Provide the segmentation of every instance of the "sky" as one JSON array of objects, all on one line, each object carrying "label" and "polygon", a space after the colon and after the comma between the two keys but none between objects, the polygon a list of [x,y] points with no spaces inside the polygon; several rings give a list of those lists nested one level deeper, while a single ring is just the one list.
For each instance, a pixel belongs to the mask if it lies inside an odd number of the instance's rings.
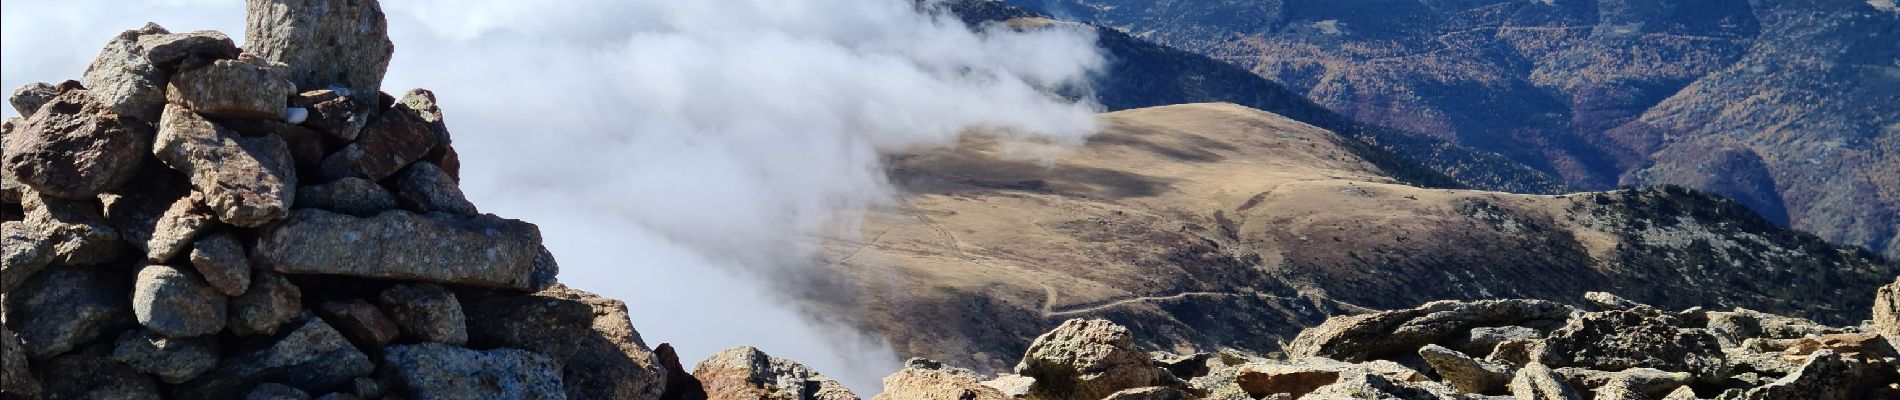
[{"label": "sky", "polygon": [[[881,377],[900,368],[900,362],[881,338],[806,317],[771,285],[774,273],[799,273],[815,257],[807,237],[832,218],[895,198],[896,193],[883,178],[881,154],[951,145],[970,128],[1072,145],[1095,131],[1093,102],[1050,97],[1037,88],[1082,85],[1106,63],[1090,32],[1058,28],[1021,32],[998,27],[969,28],[954,20],[915,13],[908,0],[570,0],[539,2],[492,0],[404,0],[385,3],[395,53],[382,90],[393,94],[420,87],[435,91],[463,162],[462,187],[481,211],[537,223],[562,268],[561,282],[627,302],[635,326],[650,346],[670,341],[688,364],[727,347],[746,345],[809,365],[868,396],[879,391]],[[214,28],[242,42],[243,1],[4,0],[0,5],[0,84],[9,89],[32,82],[76,79],[111,36],[151,20],[175,32]]]}]

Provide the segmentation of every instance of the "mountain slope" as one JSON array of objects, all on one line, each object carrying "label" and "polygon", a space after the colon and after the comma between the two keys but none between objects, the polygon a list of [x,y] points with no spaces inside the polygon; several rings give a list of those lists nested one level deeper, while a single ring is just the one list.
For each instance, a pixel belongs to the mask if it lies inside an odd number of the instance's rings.
[{"label": "mountain slope", "polygon": [[[1556,193],[1566,189],[1556,178],[1520,165],[1497,154],[1469,149],[1451,142],[1411,132],[1361,123],[1307,100],[1300,94],[1235,66],[1194,53],[1160,45],[1105,27],[1068,24],[1080,29],[1093,29],[1110,62],[1106,70],[1090,82],[1089,93],[1070,93],[1093,98],[1110,110],[1203,102],[1226,102],[1271,111],[1355,138],[1366,144],[1349,144],[1350,150],[1369,160],[1389,174],[1414,184],[1436,187],[1471,187],[1515,192]],[[935,3],[970,24],[1007,23],[1018,25],[1058,25],[1043,15],[994,0],[954,0]]]},{"label": "mountain slope", "polygon": [[1496,152],[1585,189],[1631,184],[1683,184],[1735,198],[1777,222],[1829,238],[1900,256],[1900,152],[1900,122],[1900,45],[1900,11],[1883,1],[1681,1],[1635,2],[1616,0],[1513,1],[1493,0],[1445,1],[1399,0],[1339,2],[1306,0],[1240,1],[1011,0],[1054,15],[1101,24],[1248,68],[1341,114],[1369,123],[1422,132],[1480,150]]},{"label": "mountain slope", "polygon": [[1513,297],[1573,301],[1589,290],[1603,290],[1669,308],[1742,306],[1842,323],[1866,319],[1866,293],[1900,273],[1900,268],[1858,248],[1833,247],[1812,236],[1780,228],[1735,203],[1676,188],[1549,196],[1422,188],[1402,184],[1346,149],[1351,140],[1285,117],[1229,104],[1192,104],[1103,113],[1104,132],[1053,160],[1013,159],[1025,145],[970,138],[961,148],[896,156],[890,174],[910,194],[894,205],[848,220],[822,243],[831,276],[785,277],[814,311],[883,335],[905,356],[923,356],[992,371],[1004,369],[1035,335],[1070,317],[1100,316],[1129,325],[1154,348],[1182,350],[1232,348],[1259,353],[1275,352],[1293,334],[1332,315],[1369,309],[1402,308],[1432,300]]}]

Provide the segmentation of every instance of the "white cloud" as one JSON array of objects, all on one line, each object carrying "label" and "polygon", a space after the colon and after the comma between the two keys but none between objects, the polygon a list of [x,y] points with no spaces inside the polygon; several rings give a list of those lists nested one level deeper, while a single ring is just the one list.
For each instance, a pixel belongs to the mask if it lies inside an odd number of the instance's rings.
[{"label": "white cloud", "polygon": [[[383,89],[430,88],[437,93],[464,161],[464,188],[484,211],[538,223],[564,269],[563,282],[627,301],[636,324],[649,343],[674,342],[688,363],[727,347],[745,344],[806,363],[869,395],[898,363],[887,347],[852,332],[811,322],[771,289],[765,272],[804,267],[813,253],[795,243],[835,210],[875,203],[893,194],[881,175],[880,154],[909,148],[950,145],[967,128],[993,128],[1072,144],[1093,131],[1093,106],[1051,98],[1036,87],[1077,84],[1105,63],[1089,33],[1072,30],[969,30],[953,19],[917,15],[908,0],[578,0],[557,2],[406,0],[386,2],[396,54]],[[98,49],[115,33],[153,20],[173,30],[219,29],[241,40],[243,11],[238,2],[6,1],[4,5],[4,86],[77,78]]]}]

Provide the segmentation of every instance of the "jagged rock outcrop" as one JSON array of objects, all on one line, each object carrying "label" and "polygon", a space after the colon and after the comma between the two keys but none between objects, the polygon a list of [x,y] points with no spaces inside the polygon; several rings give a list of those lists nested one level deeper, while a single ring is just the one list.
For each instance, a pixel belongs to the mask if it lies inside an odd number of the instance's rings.
[{"label": "jagged rock outcrop", "polygon": [[245,49],[219,31],[172,33],[154,24],[113,37],[80,81],[22,86],[8,101],[23,116],[4,122],[0,193],[5,206],[0,271],[0,398],[357,399],[545,398],[658,400],[670,376],[631,325],[626,304],[556,284],[557,265],[534,224],[483,214],[462,194],[443,110],[427,90],[413,90],[385,111],[379,84],[392,50],[377,1],[249,0]]},{"label": "jagged rock outcrop", "polygon": [[749,345],[725,350],[700,362],[690,374],[700,382],[707,400],[859,400],[858,396],[836,381],[796,362],[770,356]]},{"label": "jagged rock outcrop", "polygon": [[1027,397],[1033,399],[1059,400],[1080,399],[1098,399],[1113,393],[1128,389],[1169,384],[1171,377],[1167,371],[1154,365],[1148,354],[1133,345],[1133,334],[1126,328],[1103,319],[1074,319],[1066,322],[1035,340],[1016,369],[1016,374],[1035,379]]}]

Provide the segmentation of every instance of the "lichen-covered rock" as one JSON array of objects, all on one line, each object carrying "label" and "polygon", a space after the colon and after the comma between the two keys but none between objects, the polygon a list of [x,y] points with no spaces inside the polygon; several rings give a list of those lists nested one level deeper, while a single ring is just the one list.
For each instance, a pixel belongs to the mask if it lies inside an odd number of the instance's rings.
[{"label": "lichen-covered rock", "polygon": [[109,42],[84,73],[83,81],[90,94],[109,109],[120,115],[150,122],[158,120],[165,101],[165,88],[170,72],[151,62],[138,42],[144,36],[170,33],[158,25],[149,23],[140,29],[124,31]]},{"label": "lichen-covered rock", "polygon": [[1166,371],[1153,365],[1147,353],[1134,347],[1132,333],[1126,328],[1103,319],[1071,319],[1037,338],[1029,347],[1015,373],[1037,379],[1028,397],[1036,399],[1099,399],[1112,393],[1127,389],[1168,384],[1173,380]]},{"label": "lichen-covered rock", "polygon": [[300,124],[342,142],[353,142],[368,120],[369,107],[353,101],[350,97],[344,96],[333,90],[320,89],[301,93],[292,100],[292,105],[307,110],[309,116]]},{"label": "lichen-covered rock", "polygon": [[453,178],[440,168],[428,162],[416,162],[403,170],[395,179],[396,193],[403,207],[418,212],[438,211],[456,214],[474,214],[478,212],[475,206],[467,199]]},{"label": "lichen-covered rock", "polygon": [[94,100],[86,90],[69,90],[52,99],[5,138],[5,155],[0,161],[14,180],[43,194],[68,199],[88,199],[116,188],[131,178],[145,159],[143,155],[150,148],[153,132],[149,126],[113,113],[105,106]]},{"label": "lichen-covered rock", "polygon": [[708,400],[859,400],[857,396],[841,384],[801,364],[770,356],[753,347],[743,346],[725,350],[698,363],[691,374],[700,380]]},{"label": "lichen-covered rock", "polygon": [[139,269],[133,292],[132,303],[134,312],[140,324],[153,331],[166,336],[179,338],[213,334],[223,330],[227,319],[226,298],[206,282],[202,276],[192,270],[159,264],[150,264]]},{"label": "lichen-covered rock", "polygon": [[535,260],[541,239],[538,228],[528,223],[487,215],[419,214],[396,210],[364,218],[313,209],[299,209],[284,223],[264,229],[252,253],[261,268],[284,273],[338,275],[442,283],[530,291]]},{"label": "lichen-covered rock", "polygon": [[26,227],[23,222],[15,221],[0,223],[0,293],[10,293],[22,283],[36,274],[54,259],[52,250],[46,237]]},{"label": "lichen-covered rock", "polygon": [[380,185],[365,179],[352,177],[340,179],[326,184],[299,187],[296,197],[295,208],[314,208],[361,217],[371,217],[380,213],[398,207],[394,195]]},{"label": "lichen-covered rock", "polygon": [[239,50],[228,36],[215,30],[199,30],[194,32],[144,35],[137,37],[136,43],[148,62],[162,67],[175,64],[192,56],[204,60],[216,60],[238,58]]},{"label": "lichen-covered rock", "polygon": [[35,364],[42,386],[42,393],[45,399],[82,399],[155,400],[162,399],[158,384],[149,377],[130,367],[101,355],[82,353],[74,353]]},{"label": "lichen-covered rock", "polygon": [[393,391],[413,399],[567,399],[562,378],[562,365],[549,357],[518,349],[471,350],[438,343],[424,343],[413,345],[396,345],[385,348],[383,360],[395,377]]},{"label": "lichen-covered rock", "polygon": [[238,336],[265,335],[275,334],[279,328],[298,314],[302,296],[300,289],[292,284],[282,275],[267,271],[257,271],[253,277],[251,284],[244,294],[230,300],[228,328],[230,332]]},{"label": "lichen-covered rock", "polygon": [[1337,383],[1349,376],[1364,373],[1377,374],[1396,381],[1409,382],[1426,381],[1427,377],[1411,369],[1390,361],[1380,360],[1357,364],[1322,358],[1307,357],[1289,360],[1244,363],[1233,370],[1231,379],[1239,389],[1250,397],[1282,395],[1298,398],[1321,387]]},{"label": "lichen-covered rock", "polygon": [[122,278],[103,268],[54,266],[42,271],[5,296],[6,324],[21,339],[21,346],[29,358],[39,360],[63,353],[135,324],[128,296],[130,289]]},{"label": "lichen-covered rock", "polygon": [[1738,308],[1733,311],[1723,312],[1715,311],[1703,313],[1707,317],[1706,328],[1718,341],[1722,347],[1735,347],[1748,338],[1779,339],[1792,339],[1806,336],[1839,333],[1846,332],[1841,329],[1822,325],[1806,319],[1776,315]]},{"label": "lichen-covered rock", "polygon": [[146,261],[165,264],[184,252],[198,235],[214,226],[217,219],[203,203],[203,195],[191,191],[190,184],[183,175],[154,162],[142,168],[139,174],[118,190],[100,197],[105,206],[105,216],[124,241],[141,251]]},{"label": "lichen-covered rock", "polygon": [[[22,85],[14,90],[8,100],[10,105],[15,109],[22,118],[30,117],[45,104],[66,90],[57,85],[41,82],[35,82]],[[70,81],[77,87],[77,82]]]},{"label": "lichen-covered rock", "polygon": [[152,262],[168,262],[188,248],[199,235],[213,227],[216,222],[216,218],[205,204],[205,198],[201,193],[193,192],[175,200],[153,224],[148,238],[136,243],[142,243],[146,251],[146,260]]},{"label": "lichen-covered rock", "polygon": [[383,309],[399,329],[402,334],[414,340],[462,345],[468,342],[467,323],[461,305],[450,291],[440,286],[426,283],[397,285],[384,290],[378,297]]},{"label": "lichen-covered rock", "polygon": [[1349,371],[1338,382],[1318,388],[1303,398],[1326,399],[1379,399],[1408,400],[1433,400],[1458,398],[1457,394],[1450,388],[1431,382],[1410,382],[1395,380],[1385,376],[1361,371]]},{"label": "lichen-covered rock", "polygon": [[252,268],[243,248],[234,235],[227,233],[220,233],[207,236],[196,241],[188,258],[190,262],[209,284],[223,295],[231,297],[242,296],[251,285]]},{"label": "lichen-covered rock", "polygon": [[205,336],[185,338],[172,338],[143,329],[135,329],[122,334],[116,341],[111,358],[133,368],[172,384],[182,383],[216,367],[219,359],[218,343],[214,336]]},{"label": "lichen-covered rock", "polygon": [[237,59],[221,59],[200,67],[179,71],[168,80],[167,98],[171,103],[184,105],[196,113],[209,117],[284,120],[288,98],[296,90],[281,70],[287,66],[248,56]]},{"label": "lichen-covered rock", "polygon": [[298,89],[311,90],[335,86],[348,89],[350,97],[361,104],[375,104],[382,79],[394,50],[393,44],[388,37],[385,17],[377,0],[365,0],[339,3],[298,0],[246,0],[247,12],[244,52],[289,65],[288,76]]},{"label": "lichen-covered rock", "polygon": [[1454,340],[1448,346],[1473,357],[1486,357],[1496,350],[1498,344],[1508,341],[1538,339],[1542,337],[1543,333],[1535,329],[1522,326],[1509,325],[1493,327],[1478,327],[1470,329],[1465,338]]},{"label": "lichen-covered rock", "polygon": [[1552,333],[1544,342],[1535,359],[1548,366],[1571,366],[1612,371],[1634,368],[1651,368],[1692,373],[1700,379],[1714,381],[1726,376],[1727,368],[1725,356],[1715,338],[1702,329],[1679,329],[1659,319],[1653,310],[1627,310],[1585,313]]},{"label": "lichen-covered rock", "polygon": [[1900,348],[1900,276],[1896,276],[1894,283],[1879,288],[1876,294],[1872,312],[1872,325],[1873,331],[1885,337],[1893,347]]},{"label": "lichen-covered rock", "polygon": [[25,213],[23,221],[25,228],[39,234],[51,248],[53,256],[52,263],[60,265],[92,265],[104,263],[114,260],[123,246],[120,236],[100,212],[101,205],[95,200],[68,200],[29,193],[23,200],[22,207]]},{"label": "lichen-covered rock", "polygon": [[531,294],[493,294],[473,300],[465,307],[470,346],[482,348],[520,348],[552,357],[565,365],[564,374],[569,398],[604,399],[648,399],[663,393],[667,376],[657,357],[649,348],[631,324],[625,303],[559,285]]},{"label": "lichen-covered rock", "polygon": [[280,383],[308,392],[328,393],[349,383],[355,378],[369,375],[375,366],[366,355],[353,346],[336,330],[319,318],[305,314],[293,330],[264,347],[241,351],[235,356],[228,358],[212,371],[179,386],[176,396],[182,399],[226,399],[240,396],[259,383],[268,382]]},{"label": "lichen-covered rock", "polygon": [[[883,378],[884,391],[873,398],[873,400],[1004,400],[1010,398],[996,389],[983,385],[979,376],[969,370],[947,367],[938,362],[920,358],[914,358],[906,361],[904,369]],[[1128,400],[1143,399],[1163,399],[1159,397],[1140,397],[1127,395]]]},{"label": "lichen-covered rock", "polygon": [[1625,385],[1629,390],[1647,397],[1661,398],[1678,388],[1691,384],[1694,380],[1694,376],[1688,373],[1663,371],[1650,368],[1634,368],[1611,372],[1569,367],[1554,370],[1570,387],[1590,392],[1595,392],[1614,383]]},{"label": "lichen-covered rock", "polygon": [[296,185],[296,174],[286,144],[276,136],[243,137],[221,127],[184,107],[171,105],[166,107],[160,123],[154,152],[159,159],[174,169],[185,172],[194,187],[205,195],[205,204],[224,222],[241,227],[255,227],[283,218],[290,208]]},{"label": "lichen-covered rock", "polygon": [[409,93],[392,108],[379,115],[363,128],[357,140],[325,159],[322,166],[323,175],[333,178],[360,177],[375,181],[389,177],[431,152],[445,132],[431,94],[421,89]]},{"label": "lichen-covered rock", "polygon": [[1439,342],[1463,333],[1475,326],[1519,325],[1537,321],[1563,321],[1573,309],[1562,304],[1541,300],[1513,299],[1509,300],[1455,301],[1439,301],[1428,303],[1417,308],[1331,318],[1321,325],[1304,330],[1287,346],[1288,353],[1297,356],[1317,356],[1349,361],[1359,361],[1396,354],[1409,354],[1426,344]]},{"label": "lichen-covered rock", "polygon": [[1177,388],[1157,386],[1143,388],[1129,389],[1113,393],[1102,400],[1186,400],[1192,398],[1189,394]]},{"label": "lichen-covered rock", "polygon": [[396,325],[378,308],[362,299],[353,299],[346,301],[324,302],[316,311],[323,318],[359,348],[366,349],[378,349],[394,340],[398,333]]},{"label": "lichen-covered rock", "polygon": [[27,398],[38,398],[41,386],[37,378],[32,375],[26,353],[22,346],[20,339],[4,325],[0,325],[0,397],[11,395]]},{"label": "lichen-covered rock", "polygon": [[1482,394],[1501,394],[1511,377],[1511,372],[1508,367],[1478,360],[1454,350],[1433,344],[1421,348],[1418,353],[1448,384],[1462,392]]},{"label": "lichen-covered rock", "polygon": [[1580,394],[1566,384],[1559,375],[1543,364],[1532,363],[1519,369],[1514,376],[1509,384],[1509,390],[1517,400],[1582,400]]},{"label": "lichen-covered rock", "polygon": [[1845,357],[1830,350],[1821,349],[1811,354],[1795,373],[1765,385],[1749,389],[1737,396],[1724,396],[1723,399],[1746,400],[1788,399],[1831,400],[1867,399],[1880,398],[1878,393],[1888,390],[1887,384],[1900,381],[1900,374],[1891,363]]}]

